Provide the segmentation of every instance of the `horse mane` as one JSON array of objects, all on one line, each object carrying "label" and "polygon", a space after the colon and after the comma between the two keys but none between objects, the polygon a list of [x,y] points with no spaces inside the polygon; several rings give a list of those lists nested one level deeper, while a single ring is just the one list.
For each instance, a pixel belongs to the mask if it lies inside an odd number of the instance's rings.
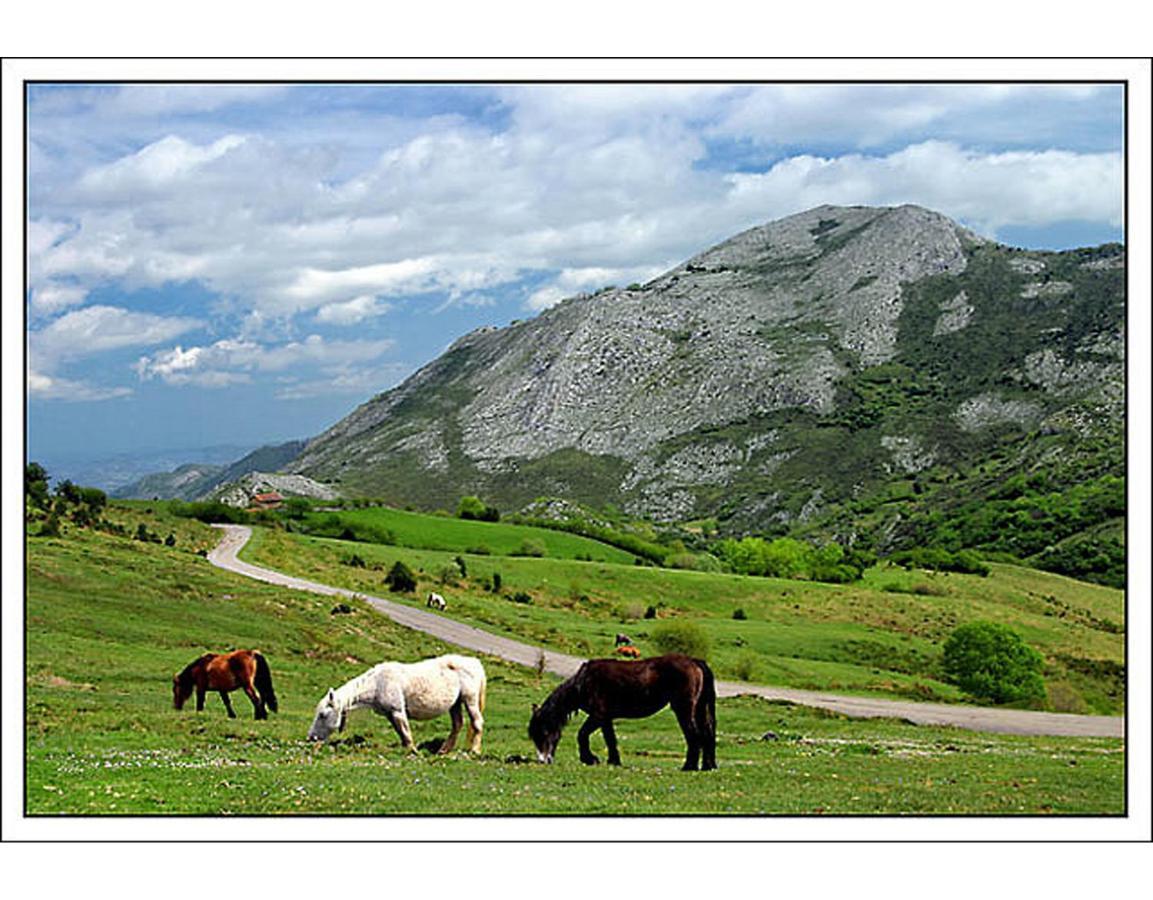
[{"label": "horse mane", "polygon": [[215,654],[209,653],[205,653],[184,668],[177,677],[179,683],[182,687],[187,685],[191,680],[195,672],[213,658]]},{"label": "horse mane", "polygon": [[579,689],[584,666],[578,672],[563,682],[542,702],[537,711],[541,723],[550,730],[563,728],[578,710],[579,706]]}]

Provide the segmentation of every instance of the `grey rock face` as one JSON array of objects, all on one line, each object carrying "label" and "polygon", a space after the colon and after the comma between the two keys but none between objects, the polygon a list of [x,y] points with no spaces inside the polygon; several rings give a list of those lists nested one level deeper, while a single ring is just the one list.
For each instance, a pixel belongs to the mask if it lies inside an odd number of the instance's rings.
[{"label": "grey rock face", "polygon": [[[824,206],[742,232],[636,289],[613,289],[570,298],[529,321],[470,332],[400,386],[376,397],[311,442],[289,470],[332,481],[347,478],[362,490],[389,490],[394,481],[445,485],[443,492],[408,490],[408,496],[451,502],[452,492],[518,496],[521,506],[534,497],[567,491],[596,476],[596,496],[658,520],[688,519],[737,496],[728,513],[749,521],[786,523],[817,516],[847,490],[876,477],[907,477],[948,463],[949,454],[980,441],[952,441],[946,431],[974,436],[1005,425],[1028,431],[1055,413],[1051,399],[1102,389],[1102,406],[1114,411],[1125,343],[1114,325],[1088,327],[1084,318],[1066,340],[1059,311],[1079,298],[1068,278],[1114,278],[1112,257],[1083,276],[1053,255],[1026,255],[986,242],[939,214],[911,206],[884,208]],[[850,436],[872,473],[853,471],[831,439]],[[1033,342],[1027,347],[1003,340],[1003,329],[1019,325]],[[878,426],[891,411],[922,417]],[[951,387],[955,368],[965,367],[966,387]],[[838,490],[819,486],[831,470]],[[937,370],[932,353],[950,361]]]}]

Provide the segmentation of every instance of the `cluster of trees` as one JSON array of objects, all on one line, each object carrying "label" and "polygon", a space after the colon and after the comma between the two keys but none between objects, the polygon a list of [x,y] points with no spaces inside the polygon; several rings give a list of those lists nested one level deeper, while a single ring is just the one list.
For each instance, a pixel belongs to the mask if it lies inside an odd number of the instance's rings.
[{"label": "cluster of trees", "polygon": [[458,506],[457,515],[460,519],[493,522],[500,521],[500,513],[497,508],[486,504],[477,496],[466,496],[461,498]]},{"label": "cluster of trees", "polygon": [[732,571],[739,574],[811,580],[835,583],[848,583],[859,579],[865,569],[877,562],[876,553],[859,549],[847,549],[834,542],[817,547],[802,541],[785,537],[769,540],[757,536],[738,539],[725,539],[714,545],[713,552]]},{"label": "cluster of trees", "polygon": [[937,571],[954,572],[987,576],[991,569],[972,551],[962,550],[952,553],[941,548],[917,547],[896,552],[889,556],[889,562],[907,569],[923,569]]},{"label": "cluster of trees", "polygon": [[53,492],[49,490],[50,477],[42,465],[36,462],[26,464],[25,477],[26,506],[44,518],[39,533],[44,536],[60,536],[60,520],[67,518],[80,527],[100,526],[104,524],[103,514],[108,502],[107,494],[98,488],[77,486],[69,480],[61,481]]}]

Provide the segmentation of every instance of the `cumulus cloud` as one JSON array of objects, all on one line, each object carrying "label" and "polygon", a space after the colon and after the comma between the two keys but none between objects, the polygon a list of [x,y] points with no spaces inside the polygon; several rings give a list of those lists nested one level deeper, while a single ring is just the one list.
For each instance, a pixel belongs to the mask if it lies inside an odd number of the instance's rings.
[{"label": "cumulus cloud", "polygon": [[101,305],[94,305],[67,313],[39,330],[30,332],[28,336],[29,355],[34,371],[50,372],[63,362],[113,350],[157,344],[202,326],[201,321],[187,317],[167,317]]},{"label": "cumulus cloud", "polygon": [[272,346],[245,339],[225,339],[207,346],[175,347],[141,357],[133,368],[141,380],[159,379],[172,385],[196,385],[202,387],[226,387],[233,384],[251,381],[254,373],[284,372],[293,369],[314,366],[331,373],[341,374],[350,367],[376,359],[393,347],[394,343],[391,339],[351,341],[327,341],[318,335],[312,335],[303,340]]},{"label": "cumulus cloud", "polygon": [[550,307],[564,299],[579,293],[611,286],[623,286],[634,283],[642,283],[661,273],[663,267],[643,267],[619,268],[590,267],[563,270],[549,283],[533,292],[525,301],[524,306],[528,310],[539,311]]},{"label": "cumulus cloud", "polygon": [[123,386],[101,387],[78,381],[66,379],[30,370],[27,375],[27,388],[29,396],[40,399],[79,402],[101,401],[131,395],[131,389]]},{"label": "cumulus cloud", "polygon": [[799,202],[802,209],[826,203],[889,205],[915,202],[962,220],[988,235],[1008,225],[1033,225],[1072,220],[1104,221],[1119,227],[1123,208],[1122,178],[1123,160],[1119,153],[1077,154],[1064,151],[985,153],[966,150],[952,143],[930,141],[884,156],[848,155],[830,159],[806,155],[783,160],[764,173],[731,174],[731,204],[736,208],[785,210]]}]

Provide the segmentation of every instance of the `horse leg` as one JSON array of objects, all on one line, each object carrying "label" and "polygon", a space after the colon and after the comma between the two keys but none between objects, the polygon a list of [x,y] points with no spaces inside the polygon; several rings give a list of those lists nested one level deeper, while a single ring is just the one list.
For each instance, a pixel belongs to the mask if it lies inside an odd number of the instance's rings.
[{"label": "horse leg", "polygon": [[694,771],[698,769],[701,744],[697,731],[692,710],[683,704],[678,704],[673,708],[687,744],[687,753],[685,762],[682,768],[685,771]]},{"label": "horse leg", "polygon": [[254,706],[254,717],[259,720],[267,718],[267,712],[263,702],[251,683],[246,683],[242,686],[245,692]]},{"label": "horse leg", "polygon": [[203,712],[207,690],[208,689],[197,686],[196,691],[196,708],[197,712]]},{"label": "horse leg", "polygon": [[451,729],[447,739],[441,746],[438,752],[441,754],[446,754],[452,751],[455,746],[456,740],[463,723],[463,705],[462,700],[458,698],[449,711],[451,722]]},{"label": "horse leg", "polygon": [[607,719],[601,727],[602,732],[605,740],[608,753],[607,760],[608,764],[618,766],[622,765],[618,750],[615,732],[612,721]]},{"label": "horse leg", "polygon": [[469,749],[471,753],[479,754],[481,749],[484,721],[481,705],[480,694],[461,696],[469,719],[468,728]]},{"label": "horse leg", "polygon": [[236,718],[236,714],[231,704],[227,691],[222,689],[219,693],[226,709],[229,718]]},{"label": "horse leg", "polygon": [[396,711],[388,714],[389,720],[393,726],[401,740],[405,750],[410,753],[416,753],[416,748],[412,736],[407,716],[402,712]]},{"label": "horse leg", "polygon": [[603,726],[601,723],[590,715],[582,725],[578,733],[578,745],[581,762],[587,765],[594,765],[599,763],[599,758],[592,753],[589,746],[589,739],[592,733]]}]

